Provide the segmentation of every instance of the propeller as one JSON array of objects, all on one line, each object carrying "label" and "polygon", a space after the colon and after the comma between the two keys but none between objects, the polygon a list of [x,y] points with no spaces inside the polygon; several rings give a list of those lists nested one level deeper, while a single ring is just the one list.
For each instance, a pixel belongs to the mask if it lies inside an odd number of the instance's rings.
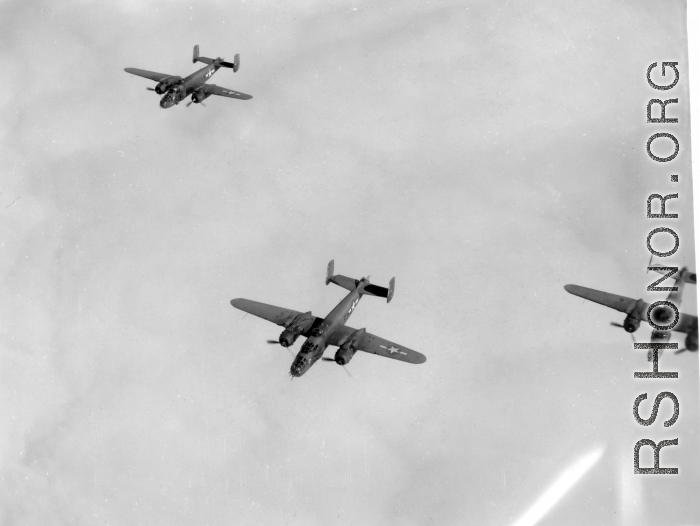
[{"label": "propeller", "polygon": [[[620,324],[616,322],[610,322],[610,325],[616,327],[624,329],[624,325]],[[633,333],[629,333],[634,343],[635,342],[636,344],[636,339]]]},{"label": "propeller", "polygon": [[151,87],[147,87],[146,89],[150,91],[155,91],[155,89]]},{"label": "propeller", "polygon": [[[277,344],[275,345],[280,345],[280,342],[277,340],[266,339],[266,343],[272,345]],[[292,351],[289,347],[285,347],[288,351],[293,358],[294,356],[294,355]]]},{"label": "propeller", "polygon": [[[329,358],[324,356],[320,359],[323,361],[336,363],[334,359],[333,358]],[[352,377],[352,375],[347,369],[344,365],[342,367],[346,374],[350,377]]]},{"label": "propeller", "polygon": [[696,352],[699,350],[697,349],[693,349],[683,348],[675,352],[675,354],[678,354],[687,351],[692,352]]},{"label": "propeller", "polygon": [[[188,107],[195,101],[189,100],[191,101],[186,104],[186,107]],[[202,102],[198,103],[202,106],[206,107],[206,105]]]}]

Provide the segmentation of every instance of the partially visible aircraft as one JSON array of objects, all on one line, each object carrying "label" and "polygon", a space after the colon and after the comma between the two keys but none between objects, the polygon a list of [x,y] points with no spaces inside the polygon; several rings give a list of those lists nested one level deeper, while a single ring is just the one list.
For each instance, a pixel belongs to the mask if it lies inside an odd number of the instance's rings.
[{"label": "partially visible aircraft", "polygon": [[[642,321],[648,322],[647,315],[649,304],[640,299],[636,300],[631,298],[570,284],[564,287],[566,291],[572,294],[627,314],[622,324],[611,322],[613,326],[622,328],[632,335],[639,327]],[[678,350],[676,354],[686,351],[698,351],[698,316],[680,313],[677,324],[670,330],[661,330],[654,328],[651,335],[651,342],[663,343],[669,341],[672,331],[686,333],[685,348]],[[697,285],[697,275],[688,271],[687,266],[672,275],[668,279],[674,279],[677,290],[670,292],[666,300],[680,308],[684,287],[686,283]],[[655,308],[652,312],[652,321],[657,325],[666,326],[674,320],[675,314],[671,308],[662,305]],[[648,268],[662,274],[667,274],[660,265],[655,265]],[[652,350],[648,351],[648,361],[652,360]],[[663,351],[659,349],[659,357]]]},{"label": "partially visible aircraft", "polygon": [[192,63],[202,62],[208,65],[184,78],[178,76],[160,73],[134,68],[125,68],[126,72],[158,82],[155,88],[146,88],[149,90],[154,91],[158,94],[165,94],[160,103],[160,107],[166,109],[178,104],[191,94],[191,101],[186,105],[189,106],[192,102],[201,103],[210,96],[214,95],[245,100],[250,100],[252,96],[205,82],[221,67],[230,68],[236,73],[240,66],[240,56],[236,53],[233,63],[225,61],[221,58],[213,59],[199,56],[199,45],[194,45]]},{"label": "partially visible aircraft", "polygon": [[278,341],[268,340],[268,343],[278,343],[284,347],[290,347],[300,335],[307,338],[293,362],[290,369],[290,376],[300,377],[317,361],[322,357],[326,348],[330,345],[339,347],[333,360],[323,357],[327,361],[333,361],[342,366],[347,365],[358,350],[414,364],[424,363],[427,359],[424,355],[369,333],[363,328],[358,330],[345,325],[363,295],[387,298],[387,303],[391,301],[394,292],[395,278],[391,278],[388,289],[371,284],[368,277],[358,280],[340,275],[334,275],[334,260],[330,260],[327,268],[326,285],[332,283],[351,291],[325,318],[319,318],[312,315],[310,311],[303,313],[250,300],[239,298],[230,301],[233,307],[267,320],[284,327]]}]

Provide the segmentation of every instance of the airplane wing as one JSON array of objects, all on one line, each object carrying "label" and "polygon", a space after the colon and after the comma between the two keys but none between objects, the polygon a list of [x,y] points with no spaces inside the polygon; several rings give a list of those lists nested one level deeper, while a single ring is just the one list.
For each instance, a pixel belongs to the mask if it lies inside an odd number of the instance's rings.
[{"label": "airplane wing", "polygon": [[203,90],[207,93],[220,96],[238,99],[243,100],[248,100],[253,98],[252,96],[233,90],[225,88],[220,87],[216,85],[208,84],[204,84]]},{"label": "airplane wing", "polygon": [[[358,345],[358,350],[373,354],[390,358],[409,363],[420,364],[426,362],[426,357],[422,354],[379,337],[367,332],[365,332]],[[341,346],[357,330],[347,326],[342,326],[335,331],[328,339],[328,343],[335,346]]]},{"label": "airplane wing", "polygon": [[166,74],[144,70],[136,68],[124,68],[125,71],[129,73],[149,79],[154,81],[159,82],[165,78],[173,77],[173,75]]},{"label": "airplane wing", "polygon": [[[426,362],[426,357],[422,354],[369,333],[365,333],[359,343],[358,350],[410,363],[418,364]],[[242,298],[230,300],[233,307],[248,313],[285,327],[303,313],[296,311]],[[351,327],[341,326],[328,339],[328,344],[340,347],[356,330]],[[308,337],[312,328],[318,325],[323,320],[309,314],[304,322],[305,326],[302,334]]]},{"label": "airplane wing", "polygon": [[627,297],[576,285],[569,284],[564,287],[566,291],[572,294],[594,302],[625,313],[631,313],[637,304],[637,300]]},{"label": "airplane wing", "polygon": [[692,331],[697,331],[698,323],[698,318],[697,316],[681,313],[678,323],[674,326],[673,331],[685,333],[688,333]]},{"label": "airplane wing", "polygon": [[[639,316],[643,321],[648,321],[646,312],[650,304],[644,302],[640,302],[631,298],[575,285],[565,285],[565,290],[572,294],[628,314],[632,313],[637,308]],[[697,326],[698,319],[697,316],[681,313],[678,322],[672,329],[675,332],[687,333],[694,330]]]},{"label": "airplane wing", "polygon": [[317,325],[322,321],[309,313],[302,313],[298,311],[283,308],[259,302],[241,298],[237,298],[230,301],[232,306],[238,309],[269,321],[281,326],[286,327],[300,315],[305,314],[309,314],[303,321],[303,335],[309,337],[311,328]]}]

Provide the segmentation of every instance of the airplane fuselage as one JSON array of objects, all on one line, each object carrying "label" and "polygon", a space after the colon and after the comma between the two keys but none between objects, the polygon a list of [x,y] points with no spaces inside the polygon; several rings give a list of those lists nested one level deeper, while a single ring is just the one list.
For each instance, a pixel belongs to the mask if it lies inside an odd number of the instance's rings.
[{"label": "airplane fuselage", "polygon": [[197,71],[186,77],[180,82],[171,87],[161,100],[160,105],[164,110],[178,104],[189,95],[191,95],[195,89],[210,79],[213,74],[220,69],[219,61],[222,60],[217,58],[212,64],[209,64]]},{"label": "airplane fuselage", "polygon": [[300,377],[317,361],[322,357],[325,350],[328,346],[327,340],[337,329],[345,324],[353,312],[361,298],[360,288],[357,288],[348,294],[324,319],[320,325],[313,329],[312,335],[304,342],[290,369],[290,374],[295,377]]}]

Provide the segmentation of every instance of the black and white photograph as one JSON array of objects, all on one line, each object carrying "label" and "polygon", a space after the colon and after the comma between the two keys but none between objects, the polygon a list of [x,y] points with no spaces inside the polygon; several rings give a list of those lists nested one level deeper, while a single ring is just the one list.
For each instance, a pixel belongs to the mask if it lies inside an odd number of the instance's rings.
[{"label": "black and white photograph", "polygon": [[689,59],[690,6],[680,0],[354,2],[245,0],[3,1],[0,5],[3,74],[0,130],[1,278],[0,349],[0,525],[144,525],[149,526],[297,525],[700,526],[700,397],[697,290],[691,144],[691,94],[700,84]]}]

